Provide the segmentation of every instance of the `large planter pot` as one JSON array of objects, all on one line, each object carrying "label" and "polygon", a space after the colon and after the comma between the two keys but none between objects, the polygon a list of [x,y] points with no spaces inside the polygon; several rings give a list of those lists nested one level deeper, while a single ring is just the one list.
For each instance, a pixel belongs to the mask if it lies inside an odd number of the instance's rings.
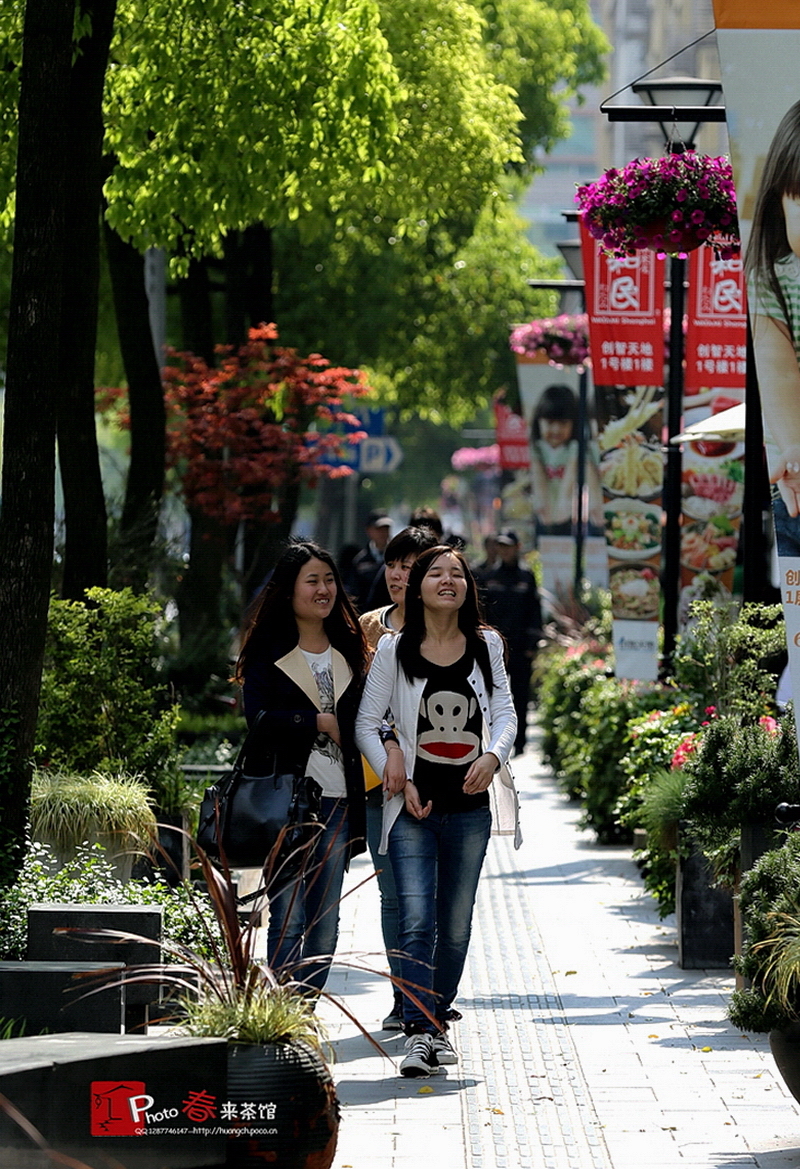
[{"label": "large planter pot", "polygon": [[784,1028],[772,1030],[769,1034],[770,1047],[777,1067],[787,1087],[794,1098],[800,1102],[800,1023],[790,1023]]},{"label": "large planter pot", "polygon": [[676,913],[679,949],[679,966],[684,969],[716,969],[729,968],[734,949],[734,927],[733,898],[730,891],[714,887],[710,868],[704,856],[696,850],[689,855],[680,858],[676,875]]},{"label": "large planter pot", "polygon": [[229,1147],[226,1165],[234,1169],[262,1169],[266,1163],[277,1169],[328,1169],[334,1157],[338,1137],[339,1109],[334,1084],[327,1065],[315,1049],[302,1041],[261,1045],[229,1043],[227,1097],[231,1107]]}]

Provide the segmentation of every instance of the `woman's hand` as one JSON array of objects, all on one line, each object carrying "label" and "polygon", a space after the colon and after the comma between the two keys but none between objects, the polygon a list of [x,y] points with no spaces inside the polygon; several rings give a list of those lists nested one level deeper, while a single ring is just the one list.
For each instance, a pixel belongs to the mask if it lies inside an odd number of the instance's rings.
[{"label": "woman's hand", "polygon": [[327,735],[337,746],[341,747],[341,738],[339,726],[336,716],[332,713],[319,713],[316,718],[317,728],[319,732]]},{"label": "woman's hand", "polygon": [[794,445],[785,449],[781,454],[770,477],[770,481],[777,484],[780,493],[785,503],[790,516],[795,517],[800,513],[800,446]]},{"label": "woman's hand", "polygon": [[386,743],[387,757],[383,775],[383,789],[388,799],[405,789],[407,779],[403,750],[396,744]]},{"label": "woman's hand", "polygon": [[412,815],[419,820],[426,818],[432,810],[432,801],[430,801],[423,807],[420,800],[418,790],[416,786],[412,781],[408,780],[405,785],[404,792],[406,810]]},{"label": "woman's hand", "polygon": [[472,763],[466,774],[462,790],[468,795],[477,794],[486,790],[490,785],[499,764],[498,758],[492,752],[486,752]]}]

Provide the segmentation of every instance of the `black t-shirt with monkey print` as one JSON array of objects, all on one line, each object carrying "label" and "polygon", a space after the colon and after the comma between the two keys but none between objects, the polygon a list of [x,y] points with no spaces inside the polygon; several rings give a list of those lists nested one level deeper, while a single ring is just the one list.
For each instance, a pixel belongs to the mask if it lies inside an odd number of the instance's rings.
[{"label": "black t-shirt with monkey print", "polygon": [[449,666],[439,666],[426,661],[427,680],[421,700],[418,719],[416,758],[413,779],[418,788],[422,804],[433,801],[433,812],[444,813],[472,810],[489,804],[489,791],[467,796],[462,790],[465,776],[470,766],[482,753],[482,716],[477,699],[468,681],[473,664],[471,656],[467,654]]}]

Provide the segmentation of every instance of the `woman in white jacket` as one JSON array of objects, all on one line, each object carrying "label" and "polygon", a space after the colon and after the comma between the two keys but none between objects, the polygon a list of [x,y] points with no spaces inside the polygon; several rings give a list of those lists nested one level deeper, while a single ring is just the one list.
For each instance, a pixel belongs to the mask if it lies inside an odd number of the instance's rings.
[{"label": "woman in white jacket", "polygon": [[[495,830],[519,834],[516,794],[508,771],[494,779],[508,759],[516,736],[516,717],[503,661],[503,638],[482,623],[474,578],[461,552],[439,545],[422,553],[412,568],[407,585],[405,625],[400,635],[381,639],[368,677],[356,722],[356,742],[376,772],[383,773],[385,798],[381,850],[390,854],[399,900],[399,943],[402,974],[430,1015],[405,995],[403,1009],[407,1053],[400,1067],[405,1076],[429,1075],[441,1064],[458,1061],[445,1032],[466,958],[477,885],[495,812]],[[381,732],[387,707],[391,710],[398,743],[387,743]]]}]

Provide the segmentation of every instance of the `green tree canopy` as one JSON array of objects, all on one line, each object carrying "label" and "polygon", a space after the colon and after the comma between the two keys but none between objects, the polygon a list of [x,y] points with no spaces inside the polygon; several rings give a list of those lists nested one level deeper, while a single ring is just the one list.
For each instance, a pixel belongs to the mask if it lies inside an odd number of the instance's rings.
[{"label": "green tree canopy", "polygon": [[527,279],[558,276],[561,262],[544,259],[529,242],[505,183],[505,196],[490,201],[478,218],[474,231],[460,244],[444,224],[430,231],[424,241],[406,238],[387,243],[378,228],[358,234],[339,227],[301,250],[291,228],[276,233],[277,311],[284,337],[293,345],[327,352],[335,362],[349,363],[357,353],[381,399],[408,417],[417,415],[459,426],[474,416],[500,386],[514,383],[513,358],[507,342],[512,324],[555,311],[555,295],[529,288]]}]

